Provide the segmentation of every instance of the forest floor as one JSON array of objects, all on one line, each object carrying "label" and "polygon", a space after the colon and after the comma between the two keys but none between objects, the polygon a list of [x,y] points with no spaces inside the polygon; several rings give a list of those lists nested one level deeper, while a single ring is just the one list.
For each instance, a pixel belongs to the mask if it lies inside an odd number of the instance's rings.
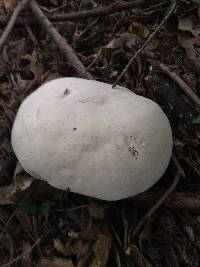
[{"label": "forest floor", "polygon": [[[74,267],[103,267],[107,266],[126,267],[130,266],[147,267],[200,267],[200,53],[200,0],[163,0],[115,1],[93,0],[42,0],[37,2],[33,0],[0,0],[0,183],[0,266]],[[19,106],[23,99],[43,83],[56,78],[69,76],[82,77],[125,86],[140,95],[150,98],[158,103],[166,113],[172,126],[174,145],[172,158],[166,172],[156,185],[147,191],[135,197],[115,202],[105,202],[55,189],[43,182],[37,181],[32,183],[32,179],[20,166],[11,147],[10,136],[13,122]]]}]

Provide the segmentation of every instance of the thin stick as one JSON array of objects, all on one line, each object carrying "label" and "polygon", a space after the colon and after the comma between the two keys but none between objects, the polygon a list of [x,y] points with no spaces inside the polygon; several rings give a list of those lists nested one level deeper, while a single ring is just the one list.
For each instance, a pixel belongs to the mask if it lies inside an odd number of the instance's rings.
[{"label": "thin stick", "polygon": [[14,11],[11,17],[0,38],[0,51],[2,47],[7,38],[15,24],[16,21],[19,14],[25,6],[29,0],[21,0],[23,1],[19,2]]},{"label": "thin stick", "polygon": [[184,92],[199,108],[200,106],[200,99],[194,92],[187,84],[184,80],[183,80],[174,72],[170,70],[170,68],[163,63],[158,61],[155,61],[156,66],[159,68],[173,80]]},{"label": "thin stick", "polygon": [[0,237],[0,239],[8,227],[11,221],[14,217],[16,214],[16,213],[27,198],[30,194],[30,191],[29,191],[17,206],[14,211],[9,218],[5,224],[3,228],[2,230],[1,228]]},{"label": "thin stick", "polygon": [[82,78],[90,79],[94,79],[91,74],[87,71],[85,67],[76,55],[74,51],[65,39],[61,36],[53,25],[49,20],[46,15],[45,16],[38,4],[35,0],[30,1],[30,7],[33,13],[38,20],[41,25],[55,42],[67,61],[69,62],[75,71],[77,71]]},{"label": "thin stick", "polygon": [[40,235],[40,239],[39,237],[32,246],[27,249],[21,254],[15,258],[11,260],[5,264],[1,265],[0,267],[7,267],[12,264],[15,263],[22,258],[27,254],[31,252],[40,242],[44,235],[42,235],[41,237]]},{"label": "thin stick", "polygon": [[119,1],[115,3],[109,5],[105,7],[100,7],[94,8],[90,10],[86,10],[78,12],[72,12],[67,14],[54,16],[48,15],[48,18],[54,22],[65,21],[73,20],[73,21],[81,19],[86,19],[91,17],[104,16],[111,14],[117,13],[122,11],[129,10],[132,8],[139,7],[140,5],[150,1],[144,0],[133,0],[135,1],[123,2],[124,1],[121,2]]},{"label": "thin stick", "polygon": [[172,13],[176,6],[176,0],[173,0],[169,9],[167,13],[167,14],[162,21],[158,26],[156,29],[149,37],[141,47],[133,56],[129,61],[121,73],[116,80],[113,86],[114,87],[116,86],[118,82],[119,82],[135,59],[144,49],[150,42],[154,37],[160,29],[165,23],[168,19]]},{"label": "thin stick", "polygon": [[181,177],[185,177],[185,174],[183,170],[175,156],[173,154],[172,158],[175,164],[177,169],[177,173],[171,185],[170,186],[158,200],[149,210],[142,218],[136,226],[134,230],[132,229],[130,229],[130,233],[128,242],[130,243],[131,240],[129,239],[131,238],[136,235],[136,234],[141,228],[145,223],[152,215],[162,204],[170,195],[175,189],[180,180]]}]

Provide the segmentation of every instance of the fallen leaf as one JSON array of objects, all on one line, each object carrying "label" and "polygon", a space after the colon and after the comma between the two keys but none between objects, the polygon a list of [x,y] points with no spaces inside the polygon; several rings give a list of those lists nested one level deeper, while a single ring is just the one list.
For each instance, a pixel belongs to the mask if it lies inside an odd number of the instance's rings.
[{"label": "fallen leaf", "polygon": [[41,62],[40,61],[39,56],[40,54],[35,48],[31,54],[27,54],[21,57],[21,61],[22,60],[24,59],[29,61],[31,63],[26,67],[30,68],[30,69],[34,75],[38,82],[41,82],[43,77],[43,66]]},{"label": "fallen leaf", "polygon": [[28,176],[30,175],[25,174],[21,175],[23,174],[18,174],[20,175],[16,175],[14,182],[14,190],[12,191],[24,191],[30,187],[32,183],[35,179],[35,178]]},{"label": "fallen leaf", "polygon": [[200,46],[200,36],[194,37],[193,37],[189,34],[185,32],[179,32],[178,37],[178,41],[181,46],[185,49],[187,56],[193,63],[196,67],[198,71],[200,71],[200,67],[199,52],[197,46]]},{"label": "fallen leaf", "polygon": [[23,196],[24,191],[29,188],[32,183],[34,179],[32,177],[26,176],[18,176],[16,180],[10,185],[8,186],[4,186],[0,187],[0,205],[14,204],[16,203],[18,198],[20,198],[21,193]]},{"label": "fallen leaf", "polygon": [[133,33],[142,38],[147,38],[149,36],[150,32],[148,28],[141,23],[136,21],[133,21],[129,28],[129,32],[132,33]]},{"label": "fallen leaf", "polygon": [[0,188],[0,205],[6,205],[15,204],[15,203],[12,198],[12,194],[13,186],[3,186],[1,187]]},{"label": "fallen leaf", "polygon": [[94,246],[94,252],[96,259],[96,266],[102,267],[106,267],[107,266],[110,255],[111,247],[111,237],[109,234],[107,235],[102,234],[100,231],[98,231],[97,236],[97,240]]},{"label": "fallen leaf", "polygon": [[16,5],[17,1],[15,0],[3,0],[4,4],[4,5],[6,12],[10,12],[13,11],[13,10]]},{"label": "fallen leaf", "polygon": [[120,34],[117,34],[115,37],[115,38],[106,45],[106,48],[113,49],[122,48],[122,49],[126,47],[128,48],[132,48],[133,47],[137,44],[141,42],[141,38],[135,34],[126,32]]},{"label": "fallen leaf", "polygon": [[182,32],[180,34],[179,32],[178,39],[179,43],[186,51],[188,57],[191,58],[195,58],[196,56],[195,45],[200,45],[200,36],[198,37],[192,37],[186,33]]},{"label": "fallen leaf", "polygon": [[178,28],[179,30],[184,31],[188,31],[192,33],[193,35],[197,37],[200,33],[200,25],[198,24],[196,19],[194,15],[190,16],[187,16],[180,19],[179,18]]},{"label": "fallen leaf", "polygon": [[64,256],[68,256],[69,254],[66,249],[64,244],[62,243],[60,239],[54,239],[53,242],[54,244],[54,248],[60,253]]},{"label": "fallen leaf", "polygon": [[90,246],[90,242],[85,241],[81,240],[72,240],[74,241],[70,241],[65,244],[66,254],[67,255],[75,255],[77,258],[78,259],[84,258],[88,253]]}]

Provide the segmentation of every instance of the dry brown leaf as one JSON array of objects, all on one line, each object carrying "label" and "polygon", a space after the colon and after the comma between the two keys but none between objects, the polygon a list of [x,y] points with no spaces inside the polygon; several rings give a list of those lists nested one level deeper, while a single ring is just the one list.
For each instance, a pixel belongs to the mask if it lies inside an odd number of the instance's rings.
[{"label": "dry brown leaf", "polygon": [[3,110],[7,118],[10,125],[10,127],[13,123],[15,117],[15,113],[12,109],[8,107],[6,103],[4,102],[2,98],[0,98],[0,106]]},{"label": "dry brown leaf", "polygon": [[87,242],[82,240],[78,240],[74,241],[75,240],[71,241],[70,241],[65,244],[65,247],[67,255],[75,255],[77,258],[78,259],[82,258],[86,256],[89,250],[90,246],[90,242]]},{"label": "dry brown leaf", "polygon": [[99,231],[97,234],[97,241],[94,247],[94,253],[96,258],[96,262],[99,267],[106,267],[110,256],[111,244],[111,236],[109,235],[105,235],[103,234]]},{"label": "dry brown leaf", "polygon": [[114,39],[105,46],[105,48],[110,49],[115,49],[120,48],[122,49],[126,47],[127,48],[132,48],[137,44],[141,42],[141,38],[135,34],[131,33],[126,32],[116,35]]},{"label": "dry brown leaf", "polygon": [[153,40],[148,44],[147,45],[144,50],[146,52],[153,52],[157,49],[158,45],[158,41],[157,40]]},{"label": "dry brown leaf", "polygon": [[31,185],[34,179],[34,178],[24,175],[20,175],[16,177],[14,183],[8,186],[4,186],[0,187],[0,205],[16,204],[21,195],[23,195],[26,189],[28,189]]},{"label": "dry brown leaf", "polygon": [[26,60],[30,61],[30,65],[29,67],[32,72],[39,83],[40,82],[42,81],[43,70],[43,66],[41,62],[40,61],[39,57],[39,53],[35,48],[32,53],[33,54],[27,54],[23,56],[22,55],[22,59],[26,59]]},{"label": "dry brown leaf", "polygon": [[30,187],[32,183],[35,179],[36,178],[31,177],[28,175],[24,173],[25,174],[22,174],[16,175],[13,186],[13,195],[16,192],[22,192],[26,190]]},{"label": "dry brown leaf", "polygon": [[15,6],[16,6],[17,0],[3,0],[5,9],[8,13],[9,12],[13,11]]},{"label": "dry brown leaf", "polygon": [[13,186],[2,186],[4,187],[0,187],[0,205],[8,205],[13,204],[15,203],[12,198],[12,194]]},{"label": "dry brown leaf", "polygon": [[49,71],[45,73],[42,78],[42,82],[46,82],[50,81],[54,79],[61,78],[61,76],[59,76],[59,74],[55,72],[51,72]]},{"label": "dry brown leaf", "polygon": [[53,240],[54,244],[54,248],[60,253],[65,256],[67,256],[70,254],[68,253],[67,252],[67,251],[64,245],[61,241],[62,240],[56,239]]},{"label": "dry brown leaf", "polygon": [[198,48],[194,47],[196,46],[200,46],[200,36],[195,37],[191,37],[191,35],[185,32],[179,32],[178,37],[178,41],[181,46],[185,49],[187,56],[193,63],[196,66],[197,70],[200,70],[200,61]]},{"label": "dry brown leaf", "polygon": [[16,112],[18,105],[19,107],[20,102],[19,98],[16,93],[12,90],[9,84],[5,83],[1,83],[0,86],[0,99],[4,102],[7,107],[7,108],[12,109],[14,113]]},{"label": "dry brown leaf", "polygon": [[179,19],[178,29],[182,31],[190,31],[193,35],[197,37],[200,33],[200,25],[198,24],[196,19],[195,16],[191,15],[193,16],[182,17],[184,18]]}]

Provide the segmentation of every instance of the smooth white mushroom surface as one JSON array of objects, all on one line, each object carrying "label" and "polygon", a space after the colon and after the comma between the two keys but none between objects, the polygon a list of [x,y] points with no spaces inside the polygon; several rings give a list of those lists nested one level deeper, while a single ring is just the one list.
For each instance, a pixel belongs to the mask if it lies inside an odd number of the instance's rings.
[{"label": "smooth white mushroom surface", "polygon": [[112,85],[96,81],[77,78],[61,78],[45,83],[23,101],[19,109],[13,126],[11,138],[14,151],[23,168],[34,177],[45,180],[54,187],[61,189],[69,189],[70,191],[105,200],[117,200],[133,196],[151,187],[164,173],[168,165],[172,151],[172,134],[170,125],[166,116],[159,106],[151,100],[137,95],[124,87],[118,86],[113,89]]}]

